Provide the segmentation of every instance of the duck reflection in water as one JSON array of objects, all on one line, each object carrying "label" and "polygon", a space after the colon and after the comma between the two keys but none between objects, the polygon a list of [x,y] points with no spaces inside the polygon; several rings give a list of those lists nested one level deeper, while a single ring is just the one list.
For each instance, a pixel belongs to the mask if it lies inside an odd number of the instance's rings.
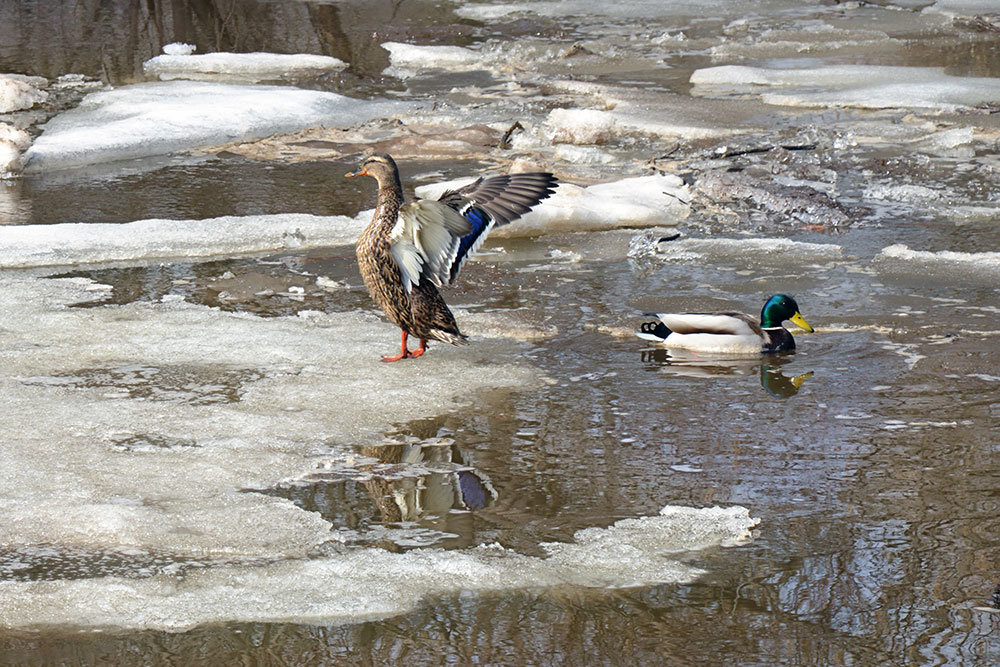
[{"label": "duck reflection in water", "polygon": [[778,398],[787,398],[795,395],[809,377],[813,375],[813,371],[791,376],[784,374],[780,368],[791,360],[784,355],[774,354],[766,355],[762,358],[744,359],[709,357],[681,349],[654,348],[641,351],[641,362],[652,364],[658,369],[680,377],[705,378],[732,375],[748,375],[759,371],[760,385],[770,394]]},{"label": "duck reflection in water", "polygon": [[472,533],[471,512],[483,509],[493,504],[499,495],[487,477],[472,466],[470,456],[449,440],[443,439],[429,443],[425,442],[375,445],[363,448],[361,454],[377,459],[380,463],[369,467],[373,476],[363,484],[375,502],[383,523],[418,522],[425,526],[470,537]]}]

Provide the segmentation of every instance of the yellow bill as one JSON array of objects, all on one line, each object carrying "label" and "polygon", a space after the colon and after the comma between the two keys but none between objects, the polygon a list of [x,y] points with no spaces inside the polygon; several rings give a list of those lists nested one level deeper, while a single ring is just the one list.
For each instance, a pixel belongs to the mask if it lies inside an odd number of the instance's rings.
[{"label": "yellow bill", "polygon": [[813,327],[806,322],[799,312],[795,312],[794,315],[789,318],[791,322],[806,332],[810,333],[814,331]]}]

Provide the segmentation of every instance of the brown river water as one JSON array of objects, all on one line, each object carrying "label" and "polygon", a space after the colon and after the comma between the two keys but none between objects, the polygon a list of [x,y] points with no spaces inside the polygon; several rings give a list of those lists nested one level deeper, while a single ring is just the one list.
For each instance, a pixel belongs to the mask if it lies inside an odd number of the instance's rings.
[{"label": "brown river water", "polygon": [[[952,78],[1000,80],[1000,36],[985,9],[943,15],[926,2],[642,2],[618,8],[587,0],[563,3],[302,2],[200,1],[113,3],[27,1],[0,8],[0,71],[55,78],[73,72],[116,87],[142,80],[141,63],[175,40],[214,50],[326,54],[350,63],[347,71],[298,84],[363,98],[385,96],[435,104],[459,126],[527,119],[540,126],[551,110],[583,107],[566,80],[613,88],[615,99],[642,99],[640,115],[687,104],[721,126],[738,117],[748,134],[673,138],[628,128],[562,144],[591,152],[549,152],[552,134],[535,133],[514,148],[572,183],[608,182],[660,169],[693,182],[690,216],[645,231],[624,227],[493,239],[445,296],[474,335],[468,349],[435,345],[401,375],[369,362],[399,344],[365,293],[350,245],[203,260],[6,270],[10,279],[86,278],[104,286],[59,311],[82,330],[181,300],[249,326],[289,327],[318,313],[355,318],[378,335],[340,357],[344,383],[361,377],[358,392],[402,382],[415,412],[397,412],[317,443],[291,428],[279,456],[330,457],[323,468],[233,490],[263,503],[282,498],[288,512],[327,522],[338,538],[303,551],[242,548],[223,554],[127,541],[127,529],[108,529],[98,546],[16,536],[27,520],[0,531],[0,598],[19,611],[77,581],[113,589],[125,582],[170,581],[197,600],[200,573],[236,563],[264,574],[288,561],[332,562],[364,553],[464,555],[497,543],[534,561],[546,557],[545,543],[572,543],[577,531],[656,514],[665,506],[743,506],[760,521],[748,541],[687,551],[675,558],[700,574],[663,583],[494,583],[473,589],[425,586],[414,604],[396,604],[407,584],[373,583],[388,612],[346,609],[334,619],[304,611],[266,618],[221,610],[202,623],[136,613],[121,623],[51,622],[0,610],[0,664],[967,664],[1000,664],[1000,161],[1000,96],[950,109],[774,105],[744,87],[700,91],[688,81],[695,70],[727,64],[777,68],[880,66],[935,68]],[[353,216],[374,204],[374,185],[342,178],[364,147],[314,156],[231,146],[145,162],[34,172],[0,183],[0,213],[6,226],[297,213]],[[194,365],[159,351],[140,363],[93,361],[82,343],[77,358],[61,367],[10,371],[26,390],[62,395],[38,412],[65,410],[80,393],[149,407],[156,420],[236,406],[281,365],[270,361]],[[796,332],[796,352],[746,360],[676,357],[631,335],[650,311],[756,310],[775,292],[791,292],[816,333]],[[201,475],[202,425],[189,419],[186,426],[113,435],[103,451],[110,458],[161,456],[172,476]],[[383,42],[480,47],[490,61],[483,68],[392,76]],[[449,156],[401,158],[403,182],[417,185],[509,166],[507,153],[461,149]],[[2,503],[46,506],[53,488],[8,473]],[[495,377],[443,403],[431,395],[459,373]],[[214,525],[240,545],[281,525]],[[100,591],[81,607],[129,603]],[[75,461],[66,444],[51,436],[52,457]],[[291,381],[288,401],[324,401],[323,392],[298,394]],[[8,332],[27,328],[6,312],[2,326]],[[291,589],[282,607],[309,608]],[[144,493],[107,490],[114,503]],[[421,578],[409,560],[399,580]],[[248,448],[280,448],[249,436]],[[802,183],[831,185],[821,197]],[[246,607],[270,603],[263,593]]]}]

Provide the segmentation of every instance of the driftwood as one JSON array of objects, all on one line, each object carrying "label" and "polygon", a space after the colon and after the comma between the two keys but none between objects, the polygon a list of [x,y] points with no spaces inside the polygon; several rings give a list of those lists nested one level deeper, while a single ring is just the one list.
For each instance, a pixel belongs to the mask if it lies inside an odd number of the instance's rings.
[{"label": "driftwood", "polygon": [[815,150],[818,146],[815,144],[805,144],[801,145],[773,145],[754,148],[727,151],[721,154],[711,156],[711,159],[720,159],[753,154],[766,153],[778,148],[784,149],[790,151]]},{"label": "driftwood", "polygon": [[979,15],[975,15],[973,18],[974,23],[986,31],[1000,33],[1000,27],[996,24],[989,22],[984,19]]},{"label": "driftwood", "polygon": [[518,130],[523,130],[523,127],[519,121],[515,121],[507,130],[498,143],[498,148],[503,149],[508,149],[510,146],[510,139],[513,133]]}]

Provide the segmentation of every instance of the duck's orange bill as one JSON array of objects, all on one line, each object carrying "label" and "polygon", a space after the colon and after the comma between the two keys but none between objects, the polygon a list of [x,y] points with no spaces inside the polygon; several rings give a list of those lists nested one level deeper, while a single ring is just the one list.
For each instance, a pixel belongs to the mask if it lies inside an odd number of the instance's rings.
[{"label": "duck's orange bill", "polygon": [[358,169],[358,170],[346,173],[344,177],[352,177],[364,175],[367,175],[367,172],[363,169]]}]

